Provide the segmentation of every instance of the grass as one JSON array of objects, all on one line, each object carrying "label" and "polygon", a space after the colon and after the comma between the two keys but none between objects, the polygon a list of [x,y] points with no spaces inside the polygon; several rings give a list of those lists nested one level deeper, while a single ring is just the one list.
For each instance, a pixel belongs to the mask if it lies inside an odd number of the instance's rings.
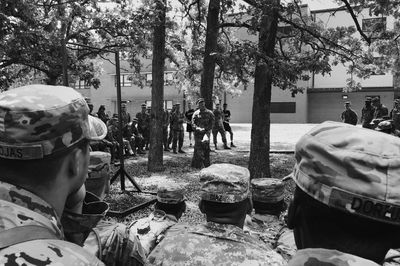
[{"label": "grass", "polygon": [[[204,216],[198,209],[198,204],[200,197],[199,170],[190,167],[191,158],[191,154],[172,155],[164,162],[165,170],[157,173],[149,173],[147,170],[147,162],[143,160],[127,164],[126,170],[131,177],[133,177],[143,190],[153,191],[157,191],[157,185],[164,183],[175,183],[180,185],[184,188],[187,205],[187,209],[185,213],[181,218],[181,222],[193,224],[197,224],[204,221]],[[111,186],[110,192],[105,200],[109,203],[112,210],[122,211],[155,197],[139,193],[129,192],[121,193],[119,180]],[[294,156],[286,154],[270,154],[271,177],[280,179],[286,176],[292,171],[294,164]],[[231,150],[229,151],[221,151],[211,153],[211,163],[229,163],[242,166],[247,168],[249,157],[249,153],[240,151]],[[139,218],[146,217],[152,210],[150,206],[123,218],[108,218],[114,220],[128,224],[133,221]],[[293,181],[286,182],[285,196],[285,200],[289,201],[294,189]],[[133,190],[133,187],[126,183],[127,185],[127,190]],[[112,167],[114,173],[118,168]]]}]

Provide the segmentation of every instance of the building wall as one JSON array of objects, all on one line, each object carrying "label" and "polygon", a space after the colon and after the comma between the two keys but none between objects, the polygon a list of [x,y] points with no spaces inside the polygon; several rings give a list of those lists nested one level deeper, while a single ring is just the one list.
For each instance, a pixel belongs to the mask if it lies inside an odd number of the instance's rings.
[{"label": "building wall", "polygon": [[[361,115],[361,111],[365,103],[365,98],[373,96],[380,96],[382,102],[390,111],[393,107],[393,101],[394,95],[393,91],[371,90],[367,90],[363,91],[349,93],[337,92],[328,92],[308,93],[308,123],[318,123],[329,120],[334,121],[341,121],[340,116],[344,109],[344,104],[347,100],[351,102],[351,107],[357,114],[360,121]],[[347,99],[343,99],[343,96],[347,96]]]},{"label": "building wall", "polygon": [[[380,96],[382,103],[391,109],[393,105],[394,94],[393,83],[393,77],[390,72],[383,75],[374,75],[367,79],[360,79],[354,76],[352,77],[356,82],[360,82],[362,87],[361,91],[346,93],[342,91],[346,86],[346,79],[351,78],[351,74],[347,72],[347,65],[340,64],[336,66],[332,66],[332,70],[330,74],[323,76],[319,74],[313,76],[314,81],[308,92],[308,103],[307,110],[309,123],[319,123],[327,120],[340,121],[340,115],[344,109],[344,102],[349,100],[352,104],[352,109],[355,110],[360,119],[361,110],[364,105],[365,96]],[[318,11],[312,12],[315,20],[320,22],[327,28],[332,27],[349,26],[354,24],[350,14],[343,10],[335,11],[323,11]],[[364,11],[358,16],[360,25],[362,26],[362,19],[370,18],[375,16],[370,16],[368,11]],[[387,29],[392,29],[394,24],[393,18],[387,17],[386,24]],[[360,37],[359,33],[355,33],[355,36]],[[348,99],[343,98],[346,94]]]},{"label": "building wall", "polygon": [[[101,82],[100,88],[96,89],[92,88],[88,89],[78,89],[85,97],[89,97],[94,106],[94,112],[97,112],[100,105],[105,105],[107,114],[111,115],[117,112],[117,89],[115,83],[115,65],[106,60],[102,60],[104,72],[100,78]],[[147,85],[142,88],[133,84],[128,87],[121,86],[121,100],[126,101],[127,107],[127,111],[133,116],[141,110],[141,104],[147,102],[147,105],[150,105],[151,99],[151,86]],[[180,102],[182,105],[183,98],[183,94],[177,90],[174,86],[166,85],[168,86],[164,86],[164,101],[168,101],[174,103]],[[121,60],[121,75],[132,72],[129,66],[128,62]],[[151,69],[149,69],[149,62],[147,59],[143,64],[144,73],[151,73]],[[114,62],[113,57],[109,55],[109,59]]]},{"label": "building wall", "polygon": [[[271,113],[270,119],[272,123],[307,123],[307,95],[306,91],[297,95],[294,98],[289,91],[285,91],[275,87],[272,88],[271,100],[272,104],[285,103],[291,102],[295,104],[295,113]],[[228,109],[230,109],[232,117],[231,120],[232,123],[250,123],[252,120],[252,110],[253,102],[254,84],[249,84],[247,90],[242,90],[242,94],[238,97],[234,97],[227,95],[226,103],[228,104]],[[300,83],[299,81],[299,86],[307,88],[308,84],[307,82]]]}]

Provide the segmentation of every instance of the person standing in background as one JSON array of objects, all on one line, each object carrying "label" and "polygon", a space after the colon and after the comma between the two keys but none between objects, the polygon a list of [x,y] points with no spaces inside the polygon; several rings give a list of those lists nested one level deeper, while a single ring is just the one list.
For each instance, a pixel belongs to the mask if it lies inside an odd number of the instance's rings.
[{"label": "person standing in background", "polygon": [[196,111],[191,107],[191,103],[189,101],[188,103],[188,109],[185,113],[186,121],[187,119],[187,125],[186,130],[189,134],[190,147],[191,145],[192,147],[192,134],[193,130],[191,122],[193,115],[193,113]]},{"label": "person standing in background", "polygon": [[367,128],[371,128],[373,127],[369,124],[372,122],[374,114],[375,109],[373,107],[371,103],[371,98],[369,97],[367,97],[365,101],[365,105],[362,109],[362,113],[361,118],[362,127]]},{"label": "person standing in background", "polygon": [[233,132],[230,125],[231,114],[230,110],[227,109],[227,105],[225,102],[223,105],[223,112],[224,116],[223,123],[225,132],[229,132],[230,135],[231,147],[236,147],[233,142]]},{"label": "person standing in background", "polygon": [[355,125],[357,124],[358,118],[357,114],[351,109],[351,103],[349,102],[345,102],[345,111],[342,112],[341,117],[342,122],[345,123]]}]

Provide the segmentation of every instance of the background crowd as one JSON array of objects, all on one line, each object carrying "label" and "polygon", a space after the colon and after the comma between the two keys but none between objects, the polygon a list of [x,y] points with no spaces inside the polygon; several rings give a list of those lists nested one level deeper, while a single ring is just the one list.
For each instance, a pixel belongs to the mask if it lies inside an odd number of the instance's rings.
[{"label": "background crowd", "polygon": [[[123,156],[135,156],[138,154],[146,154],[145,150],[149,150],[150,126],[150,122],[151,108],[144,103],[141,106],[141,110],[132,118],[130,113],[126,109],[126,104],[122,103],[121,107],[122,127],[122,132],[120,132],[118,114],[113,114],[111,118],[106,112],[105,106],[101,104],[96,114],[92,111],[94,107],[90,99],[86,99],[91,115],[99,118],[107,125],[108,133],[105,139],[98,141],[92,141],[90,144],[92,151],[102,151],[111,153],[112,163],[118,159],[120,146],[119,141],[120,134],[122,134],[123,142],[122,152]],[[189,139],[189,146],[192,147],[192,137],[196,136],[194,123],[198,123],[192,120],[194,113],[200,108],[198,105],[205,101],[199,99],[196,103],[197,107],[196,110],[192,108],[192,104],[188,102],[188,110],[182,113],[180,103],[175,103],[170,110],[164,108],[162,120],[163,142],[164,151],[170,152],[172,150],[173,154],[182,153],[186,153],[183,149],[185,129],[184,125],[186,122],[186,129]],[[223,104],[222,110],[218,102],[212,112],[212,120],[208,134],[212,131],[213,139],[213,143],[216,150],[218,149],[217,140],[220,133],[224,149],[229,149],[232,147],[236,147],[233,142],[233,132],[230,124],[231,114],[227,107],[227,103]],[[226,138],[226,132],[228,132],[230,137],[230,147]]]}]

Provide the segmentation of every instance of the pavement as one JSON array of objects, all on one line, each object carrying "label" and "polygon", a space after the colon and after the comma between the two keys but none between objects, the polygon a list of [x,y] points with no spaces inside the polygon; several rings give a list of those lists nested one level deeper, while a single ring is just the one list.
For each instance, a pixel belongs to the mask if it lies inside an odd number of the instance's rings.
[{"label": "pavement", "polygon": [[[295,145],[299,138],[316,125],[317,124],[271,124],[270,137],[270,148],[271,152],[293,152]],[[251,132],[251,123],[235,123],[230,125],[234,134],[234,144],[237,146],[231,150],[224,150],[221,137],[219,134],[217,140],[219,149],[215,151],[213,143],[211,141],[211,146],[212,152],[226,152],[227,153],[236,151],[246,153],[250,152]],[[174,154],[171,152],[164,152],[164,161],[173,159],[174,157],[185,156],[192,156],[193,153],[194,139],[192,139],[192,146],[190,146],[189,137],[188,133],[186,131],[183,148],[186,154]],[[126,158],[126,162],[127,164],[147,161],[147,152],[146,155],[142,155],[135,157]],[[226,135],[228,143],[230,145],[230,136],[228,132]]]}]

